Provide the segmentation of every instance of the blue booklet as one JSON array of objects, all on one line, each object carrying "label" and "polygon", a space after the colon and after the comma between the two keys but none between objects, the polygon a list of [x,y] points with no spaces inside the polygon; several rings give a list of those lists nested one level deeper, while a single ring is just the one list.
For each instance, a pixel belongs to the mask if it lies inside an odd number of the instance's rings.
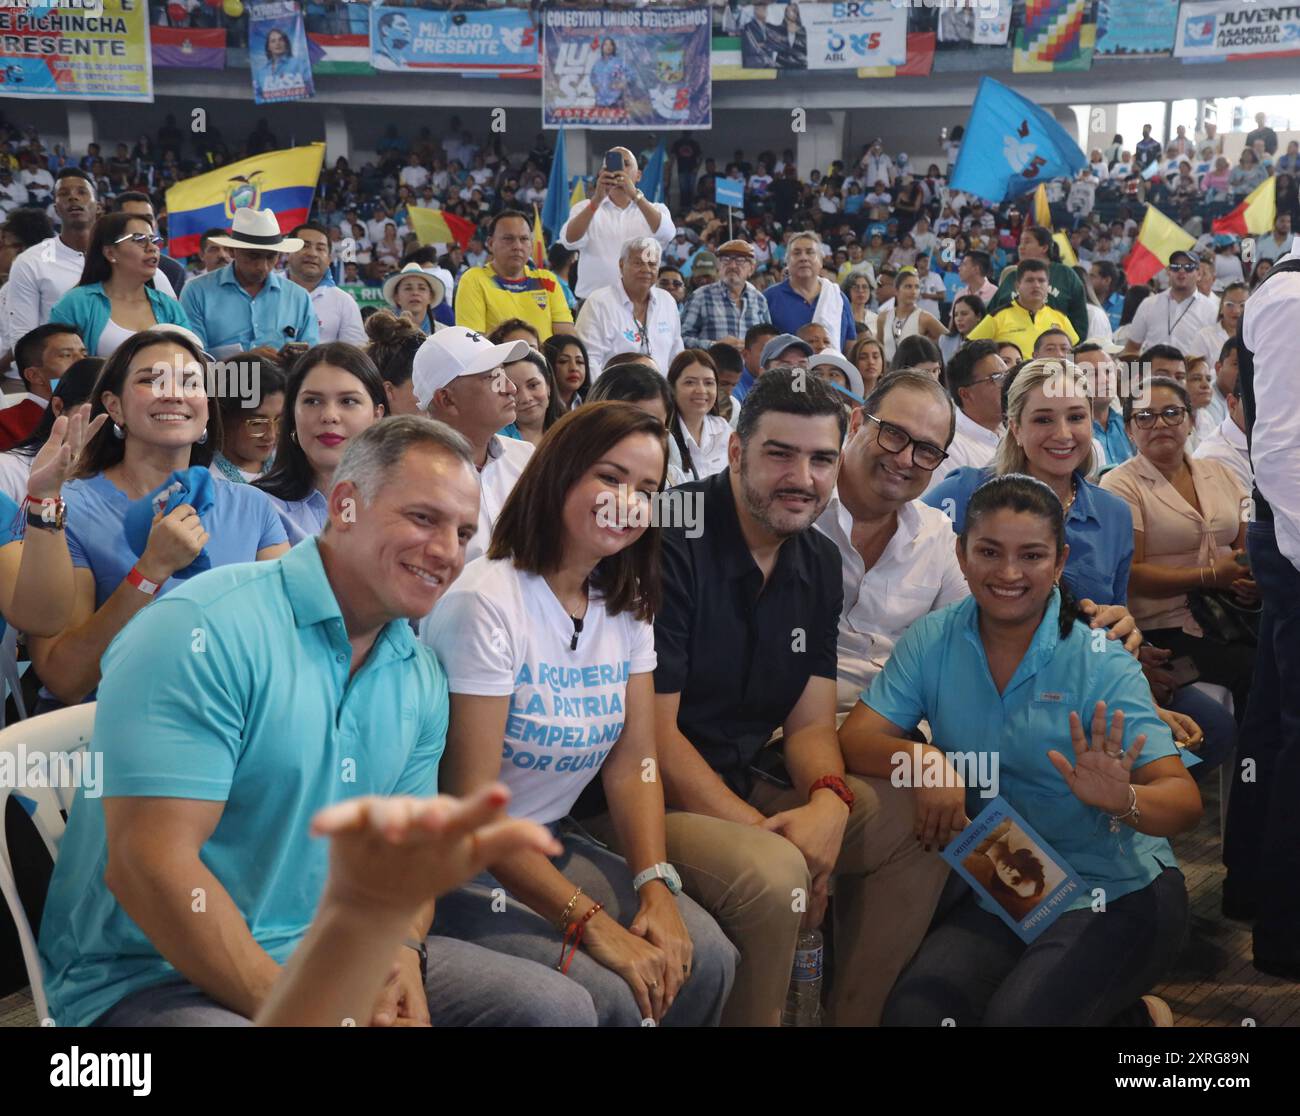
[{"label": "blue booklet", "polygon": [[1078,897],[1082,883],[1068,865],[1001,796],[995,798],[941,854],[975,891],[984,907],[998,914],[1026,943],[1032,942],[1066,910],[1073,899]]}]

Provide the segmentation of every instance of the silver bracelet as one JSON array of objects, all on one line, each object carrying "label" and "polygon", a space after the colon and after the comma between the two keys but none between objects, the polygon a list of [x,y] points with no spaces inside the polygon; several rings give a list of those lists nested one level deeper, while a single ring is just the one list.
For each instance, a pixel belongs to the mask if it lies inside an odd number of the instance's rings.
[{"label": "silver bracelet", "polygon": [[1130,783],[1130,806],[1124,814],[1114,815],[1109,815],[1110,832],[1117,835],[1121,830],[1121,823],[1132,818],[1135,824],[1140,818],[1140,812],[1138,808],[1136,789]]}]

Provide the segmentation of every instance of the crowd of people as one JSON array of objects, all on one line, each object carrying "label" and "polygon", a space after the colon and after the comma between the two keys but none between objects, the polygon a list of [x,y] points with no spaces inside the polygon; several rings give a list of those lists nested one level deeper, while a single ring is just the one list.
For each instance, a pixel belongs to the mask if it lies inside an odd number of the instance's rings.
[{"label": "crowd of people", "polygon": [[[40,952],[54,1019],[65,1025],[232,1025],[261,1022],[475,1025],[778,1025],[801,932],[827,924],[835,957],[825,1012],[833,1025],[1164,1025],[1170,1010],[1151,992],[1188,935],[1188,895],[1170,842],[1200,820],[1200,784],[1235,752],[1259,774],[1231,780],[1224,915],[1255,920],[1255,967],[1298,980],[1295,852],[1282,827],[1295,792],[1300,579],[1300,410],[1291,366],[1300,278],[1281,178],[1295,170],[1257,137],[1278,178],[1278,224],[1243,272],[1234,240],[1174,253],[1155,284],[1125,288],[1121,266],[1140,214],[1132,197],[1104,216],[1101,187],[1081,206],[1070,183],[1061,216],[1080,265],[1014,204],[987,205],[872,145],[802,181],[790,151],[716,165],[688,135],[671,147],[670,206],[645,196],[638,153],[617,147],[535,260],[532,206],[544,200],[550,150],[482,150],[454,117],[442,138],[385,130],[375,163],[327,169],[310,219],[286,230],[271,209],[240,209],[185,262],[165,255],[160,190],[180,154],[166,133],[113,160],[71,158],[9,128],[4,151],[29,192],[5,217],[0,322],[7,404],[0,413],[0,612],[23,633],[44,712],[93,699],[105,796],[77,795],[43,914]],[[982,809],[956,758],[975,742],[1000,762],[1000,792],[1086,883],[1045,931],[1027,943],[938,855]],[[468,245],[418,245],[405,209],[439,204],[476,225]],[[745,177],[745,217],[731,228],[709,200],[716,173]],[[898,757],[917,754],[944,778],[898,780]],[[1038,893],[1010,868],[1001,882],[1023,900]],[[355,285],[380,288],[385,307],[358,304]],[[222,155],[205,138],[189,169]],[[1128,181],[1118,140],[1108,177]],[[243,149],[278,142],[263,126]]]}]

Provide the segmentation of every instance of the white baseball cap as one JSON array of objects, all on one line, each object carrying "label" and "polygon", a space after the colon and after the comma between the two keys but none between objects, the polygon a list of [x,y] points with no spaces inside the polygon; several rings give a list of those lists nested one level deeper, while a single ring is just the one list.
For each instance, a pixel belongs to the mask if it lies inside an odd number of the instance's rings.
[{"label": "white baseball cap", "polygon": [[412,383],[417,403],[421,411],[426,410],[436,392],[460,377],[479,374],[523,358],[531,347],[523,340],[494,345],[483,335],[464,327],[453,326],[438,330],[423,342],[413,360]]}]

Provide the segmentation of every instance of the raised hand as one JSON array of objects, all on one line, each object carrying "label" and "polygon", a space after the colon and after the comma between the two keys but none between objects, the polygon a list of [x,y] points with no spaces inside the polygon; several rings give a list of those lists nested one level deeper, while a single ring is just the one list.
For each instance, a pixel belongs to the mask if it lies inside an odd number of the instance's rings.
[{"label": "raised hand", "polygon": [[529,821],[507,819],[504,814],[509,792],[499,784],[483,788],[464,800],[443,796],[428,798],[366,796],[347,800],[320,811],[312,820],[311,834],[332,837],[328,893],[332,901],[372,912],[391,910],[412,912],[431,899],[455,889],[496,860],[526,849],[555,857],[563,850],[544,828]]},{"label": "raised hand", "polygon": [[1094,709],[1091,727],[1091,742],[1085,739],[1082,723],[1077,713],[1070,712],[1070,731],[1075,760],[1074,766],[1057,750],[1048,751],[1048,758],[1065,780],[1072,793],[1082,802],[1113,815],[1124,814],[1130,807],[1130,772],[1146,742],[1146,735],[1140,733],[1126,753],[1123,748],[1124,712],[1116,711],[1107,731],[1106,706],[1104,702],[1098,701]]},{"label": "raised hand", "polygon": [[107,414],[101,414],[92,422],[89,417],[91,409],[90,404],[83,404],[56,418],[45,444],[34,457],[28,479],[28,494],[34,501],[57,497],[64,482],[68,479],[84,446],[108,419]]}]

